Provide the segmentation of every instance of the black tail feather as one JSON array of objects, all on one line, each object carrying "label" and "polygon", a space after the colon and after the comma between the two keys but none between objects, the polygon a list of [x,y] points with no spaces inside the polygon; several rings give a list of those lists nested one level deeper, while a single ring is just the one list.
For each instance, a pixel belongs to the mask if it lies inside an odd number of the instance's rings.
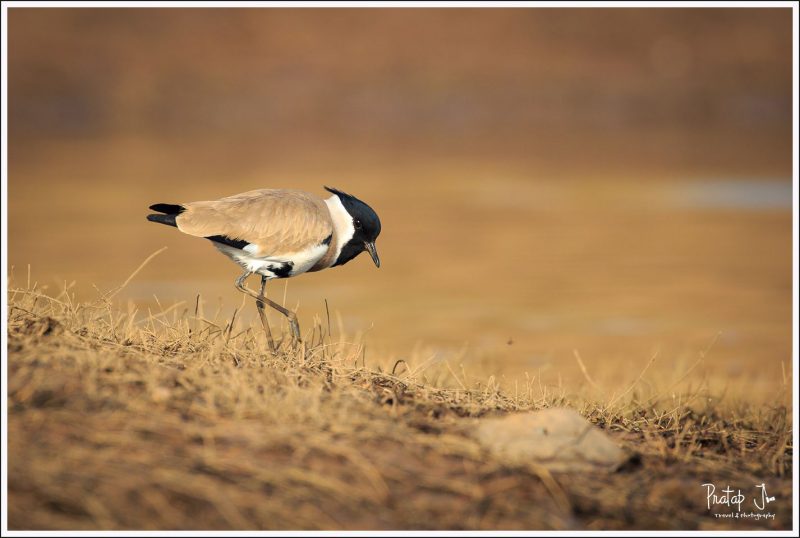
[{"label": "black tail feather", "polygon": [[150,206],[149,208],[162,214],[151,214],[146,217],[150,221],[159,223],[175,227],[177,227],[175,218],[185,210],[183,206],[175,204],[158,203]]},{"label": "black tail feather", "polygon": [[176,215],[151,214],[147,216],[147,220],[175,227],[177,227],[176,220]]}]

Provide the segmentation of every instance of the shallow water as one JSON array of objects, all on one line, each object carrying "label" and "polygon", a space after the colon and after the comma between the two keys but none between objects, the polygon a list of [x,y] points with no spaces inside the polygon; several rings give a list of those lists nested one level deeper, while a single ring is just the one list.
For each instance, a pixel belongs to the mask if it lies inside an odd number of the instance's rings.
[{"label": "shallow water", "polygon": [[673,194],[675,207],[682,207],[700,209],[758,210],[791,210],[792,204],[792,187],[790,178],[778,179],[771,178],[757,179],[721,179],[695,180],[689,183],[681,185]]}]

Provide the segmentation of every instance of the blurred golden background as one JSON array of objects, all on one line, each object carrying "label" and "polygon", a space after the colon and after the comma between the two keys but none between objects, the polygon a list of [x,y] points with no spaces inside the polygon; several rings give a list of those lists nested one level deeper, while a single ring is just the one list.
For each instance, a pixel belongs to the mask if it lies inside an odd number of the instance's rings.
[{"label": "blurred golden background", "polygon": [[[707,381],[715,394],[751,401],[776,395],[791,372],[791,127],[792,21],[787,9],[10,9],[9,14],[9,261],[15,281],[24,283],[30,263],[32,279],[54,291],[68,284],[83,299],[120,284],[151,252],[168,245],[117,298],[151,308],[183,301],[191,311],[198,292],[227,318],[243,301],[232,285],[239,269],[205,242],[145,221],[148,204],[210,199],[262,187],[298,188],[322,195],[323,183],[356,194],[375,208],[383,220],[378,271],[364,254],[346,266],[288,281],[287,304],[299,307],[301,329],[325,312],[326,297],[349,335],[363,333],[368,363],[392,364],[395,359],[447,360],[476,376],[494,375],[508,386],[525,373],[578,391],[585,379],[573,355],[576,349],[600,386],[626,384],[658,350],[649,380],[670,379],[690,372],[687,383]],[[271,285],[271,295],[283,297],[284,281]],[[252,320],[256,308],[248,301],[244,312]]]}]

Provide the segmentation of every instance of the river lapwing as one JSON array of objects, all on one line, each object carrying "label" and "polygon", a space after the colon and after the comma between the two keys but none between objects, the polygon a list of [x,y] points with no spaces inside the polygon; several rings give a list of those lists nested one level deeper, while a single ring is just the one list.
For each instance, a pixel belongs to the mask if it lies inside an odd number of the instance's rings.
[{"label": "river lapwing", "polygon": [[[211,201],[202,201],[178,204],[155,204],[149,208],[159,213],[147,215],[147,220],[175,227],[183,233],[209,239],[217,249],[240,265],[245,271],[235,281],[236,288],[255,299],[259,314],[271,351],[276,350],[264,310],[265,303],[286,316],[290,323],[293,341],[297,343],[301,339],[296,314],[264,296],[267,280],[286,278],[345,264],[366,250],[378,268],[381,264],[374,244],[381,230],[381,223],[374,210],[356,197],[333,188],[324,188],[333,195],[326,199],[302,191],[283,189],[259,189]],[[261,294],[254,292],[245,285],[246,278],[255,273],[261,275]]]}]

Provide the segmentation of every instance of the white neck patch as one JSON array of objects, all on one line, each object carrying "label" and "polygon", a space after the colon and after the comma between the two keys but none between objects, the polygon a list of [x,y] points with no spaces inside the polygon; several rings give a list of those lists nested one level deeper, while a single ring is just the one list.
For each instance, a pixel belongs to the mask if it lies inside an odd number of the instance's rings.
[{"label": "white neck patch", "polygon": [[341,253],[343,247],[354,235],[355,231],[352,217],[344,207],[337,195],[334,195],[324,201],[328,207],[334,226],[336,233],[335,255],[332,263],[335,263]]}]

